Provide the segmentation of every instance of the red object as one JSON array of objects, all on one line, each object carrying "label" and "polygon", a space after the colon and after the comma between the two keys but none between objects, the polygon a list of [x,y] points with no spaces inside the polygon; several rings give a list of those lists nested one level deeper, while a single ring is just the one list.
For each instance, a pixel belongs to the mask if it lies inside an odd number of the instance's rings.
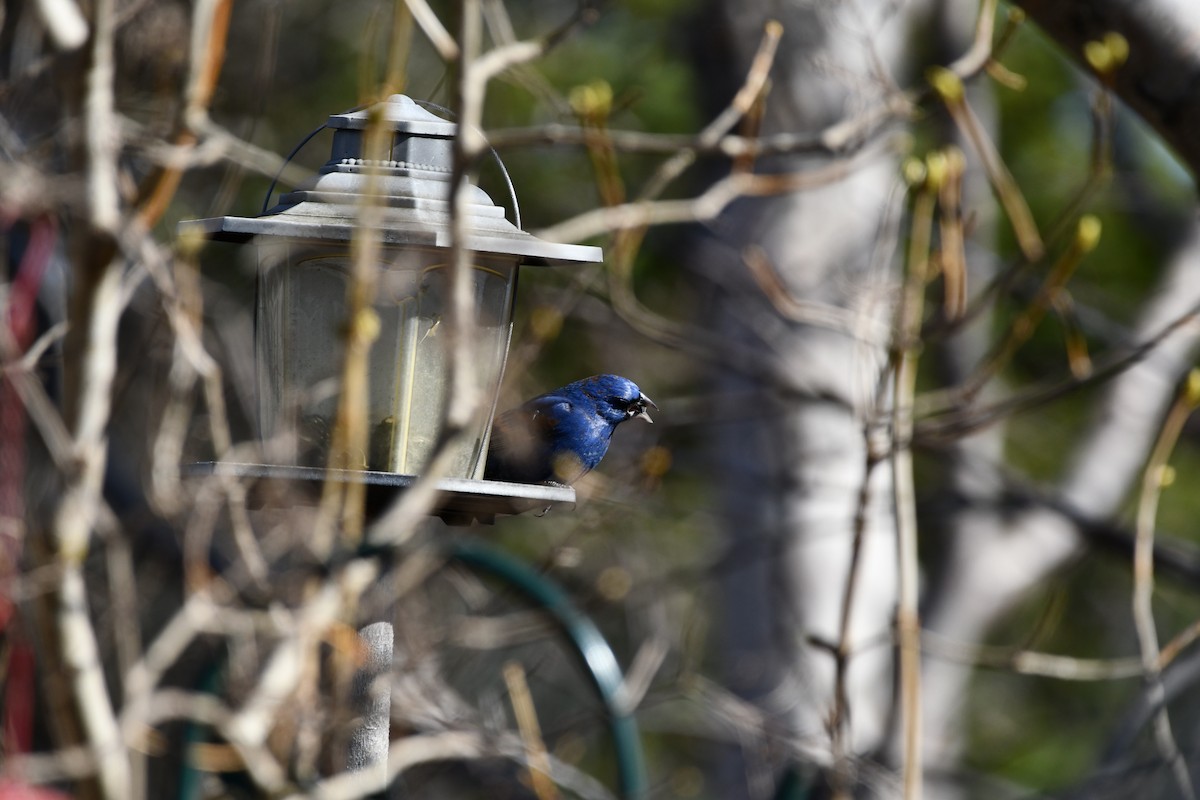
[{"label": "red object", "polygon": [[16,641],[10,651],[4,703],[5,712],[4,735],[6,749],[13,753],[23,753],[31,751],[34,716],[35,658],[31,647],[25,641]]},{"label": "red object", "polygon": [[0,800],[70,800],[70,796],[55,790],[10,780],[0,781]]},{"label": "red object", "polygon": [[[20,559],[23,544],[20,537],[21,522],[24,518],[25,410],[13,383],[0,375],[0,632],[6,633],[11,644],[4,697],[3,733],[5,749],[10,753],[28,752],[32,748],[36,664],[32,649],[12,623],[17,610],[8,594],[8,581]],[[8,327],[8,337],[19,353],[24,353],[34,340],[37,296],[53,253],[57,232],[53,217],[43,216],[29,222],[29,237],[10,288],[6,311],[0,322]],[[0,786],[0,800],[59,798],[62,794],[13,782],[2,782]],[[11,220],[3,220],[11,230]]]}]

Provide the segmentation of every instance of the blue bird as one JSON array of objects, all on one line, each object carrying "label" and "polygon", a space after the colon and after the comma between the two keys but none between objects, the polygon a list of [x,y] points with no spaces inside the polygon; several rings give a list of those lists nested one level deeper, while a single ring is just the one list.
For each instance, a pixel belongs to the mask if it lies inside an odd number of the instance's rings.
[{"label": "blue bird", "polygon": [[511,482],[572,484],[600,463],[608,448],[612,434],[620,423],[638,417],[652,423],[647,408],[658,408],[632,381],[616,375],[604,374],[583,379],[536,397],[498,416],[495,421],[484,474],[485,479]]}]

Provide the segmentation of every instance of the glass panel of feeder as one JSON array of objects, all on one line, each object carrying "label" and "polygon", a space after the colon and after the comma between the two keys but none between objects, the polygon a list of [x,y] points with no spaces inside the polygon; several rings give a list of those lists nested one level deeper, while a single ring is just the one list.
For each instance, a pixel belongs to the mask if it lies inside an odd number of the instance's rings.
[{"label": "glass panel of feeder", "polygon": [[[426,269],[420,279],[413,379],[410,384],[416,393],[404,418],[404,434],[396,438],[395,462],[406,465],[400,471],[420,471],[430,456],[440,428],[442,410],[446,401],[448,369],[443,318],[448,299],[446,267],[439,264]],[[470,277],[477,322],[475,360],[476,375],[482,398],[491,403],[498,387],[511,331],[511,305],[515,264],[514,260],[490,260],[473,268]],[[449,476],[476,478],[481,477],[490,413],[479,416],[450,463]]]},{"label": "glass panel of feeder", "polygon": [[483,263],[476,268],[476,302],[480,335],[477,365],[483,401],[490,404],[472,441],[473,478],[482,479],[493,417],[510,345],[518,260],[495,259]]},{"label": "glass panel of feeder", "polygon": [[380,272],[376,290],[375,308],[380,321],[380,334],[370,351],[369,389],[370,405],[369,411],[370,469],[415,475],[418,465],[409,462],[404,442],[411,436],[412,409],[416,391],[415,367],[417,343],[421,334],[417,305],[418,285],[421,270],[436,257],[436,251],[418,250],[390,250],[386,252],[387,267]]},{"label": "glass panel of feeder", "polygon": [[[278,273],[283,286],[282,323],[283,338],[279,345],[279,357],[272,362],[279,374],[270,379],[281,384],[275,420],[295,433],[295,462],[307,466],[324,466],[328,463],[329,451],[338,404],[340,375],[343,361],[346,287],[350,258],[344,253],[304,254]],[[349,458],[351,464],[365,466],[365,454]]]},{"label": "glass panel of feeder", "polygon": [[[284,326],[287,286],[287,272],[282,265],[286,260],[286,247],[259,247],[260,263],[257,289],[255,335],[257,386],[259,409],[259,435],[270,449],[280,449],[272,446],[274,438],[280,433],[281,422],[279,418],[284,390],[284,375],[281,366],[285,347],[284,342],[286,334]],[[291,461],[294,457],[294,450],[287,448],[289,455],[277,454],[274,460]]]},{"label": "glass panel of feeder", "polygon": [[[344,357],[345,298],[351,261],[345,250],[294,245],[290,251],[283,245],[264,250],[259,287],[258,354],[261,427],[268,444],[284,443],[287,448],[275,450],[283,462],[311,466],[326,466],[335,422]],[[444,250],[387,248],[377,282],[374,307],[380,323],[379,335],[370,349],[368,376],[368,442],[365,452],[349,454],[348,467],[419,475],[429,458],[440,429],[448,378],[443,321],[448,297]],[[516,259],[483,258],[471,271],[470,280],[477,323],[475,361],[478,384],[485,402],[494,403],[509,343]],[[482,415],[451,460],[449,476],[481,478],[491,413]]]}]

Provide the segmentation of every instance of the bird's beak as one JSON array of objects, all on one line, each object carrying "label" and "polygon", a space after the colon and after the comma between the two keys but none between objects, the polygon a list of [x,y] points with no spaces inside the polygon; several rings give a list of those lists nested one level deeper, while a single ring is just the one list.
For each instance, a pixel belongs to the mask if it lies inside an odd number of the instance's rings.
[{"label": "bird's beak", "polygon": [[648,413],[647,406],[656,410],[659,408],[647,395],[641,394],[639,398],[639,412],[633,416],[645,419],[649,424],[654,422]]}]

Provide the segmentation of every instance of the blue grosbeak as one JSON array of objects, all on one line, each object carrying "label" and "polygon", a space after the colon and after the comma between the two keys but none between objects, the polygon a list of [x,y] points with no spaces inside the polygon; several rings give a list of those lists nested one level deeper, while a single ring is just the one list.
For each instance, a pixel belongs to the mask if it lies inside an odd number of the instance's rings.
[{"label": "blue grosbeak", "polygon": [[511,482],[571,484],[598,465],[607,451],[612,434],[620,423],[638,416],[652,423],[647,408],[658,408],[632,381],[616,375],[604,374],[583,379],[536,397],[496,418],[485,468],[485,479]]}]

